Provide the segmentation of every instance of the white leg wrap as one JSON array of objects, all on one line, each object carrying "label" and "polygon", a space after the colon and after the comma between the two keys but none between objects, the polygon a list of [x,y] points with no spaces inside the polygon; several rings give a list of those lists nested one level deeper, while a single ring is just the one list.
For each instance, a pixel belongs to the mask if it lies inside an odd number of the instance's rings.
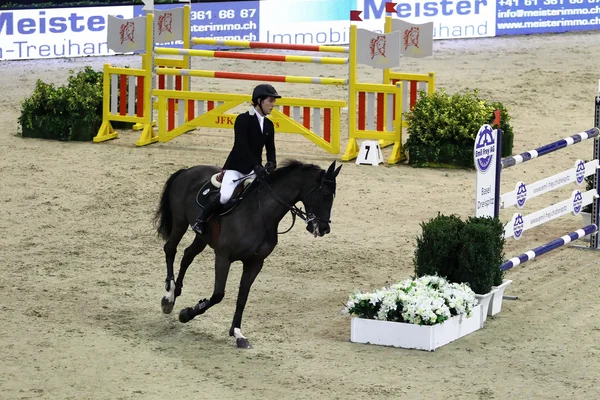
[{"label": "white leg wrap", "polygon": [[246,339],[246,337],[242,335],[241,330],[238,328],[234,328],[234,335],[236,339]]},{"label": "white leg wrap", "polygon": [[175,299],[174,293],[175,291],[175,283],[173,279],[172,281],[171,279],[169,287],[171,289],[167,292],[166,293],[164,297],[171,303],[173,303]]}]

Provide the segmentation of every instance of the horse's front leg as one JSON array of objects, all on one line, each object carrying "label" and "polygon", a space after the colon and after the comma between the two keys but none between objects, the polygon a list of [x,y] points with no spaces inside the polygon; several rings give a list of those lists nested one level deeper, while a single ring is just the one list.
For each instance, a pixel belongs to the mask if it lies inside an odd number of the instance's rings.
[{"label": "horse's front leg", "polygon": [[180,310],[179,317],[180,322],[185,323],[196,317],[196,316],[204,313],[211,307],[221,302],[224,297],[224,295],[227,279],[231,263],[229,260],[228,255],[221,255],[217,254],[215,258],[215,278],[213,294],[210,299],[206,299],[200,300],[194,307],[190,307]]},{"label": "horse's front leg", "polygon": [[[161,304],[163,312],[168,314],[173,310],[176,298],[180,296],[182,291],[184,277],[188,267],[190,266],[196,256],[204,250],[207,244],[199,235],[196,235],[191,245],[184,250],[184,254],[182,258],[178,275],[176,281],[170,280],[167,276],[167,284],[166,288],[167,292],[162,299]],[[171,278],[173,274],[173,268],[171,265]]]},{"label": "horse's front leg", "polygon": [[231,328],[229,332],[230,336],[235,336],[236,342],[238,348],[252,348],[252,347],[247,338],[241,333],[241,326],[242,316],[248,297],[250,289],[260,271],[261,271],[264,261],[264,259],[253,259],[248,261],[243,261],[243,272],[241,278],[238,296],[236,304],[236,308]]},{"label": "horse's front leg", "polygon": [[[165,287],[166,293],[161,300],[161,305],[163,312],[170,313],[173,307],[174,301],[175,282],[174,271],[174,262],[177,251],[177,247],[187,229],[187,224],[176,224],[173,228],[163,248],[165,255],[167,274],[165,281]],[[169,310],[169,302],[170,303],[170,309]]]}]

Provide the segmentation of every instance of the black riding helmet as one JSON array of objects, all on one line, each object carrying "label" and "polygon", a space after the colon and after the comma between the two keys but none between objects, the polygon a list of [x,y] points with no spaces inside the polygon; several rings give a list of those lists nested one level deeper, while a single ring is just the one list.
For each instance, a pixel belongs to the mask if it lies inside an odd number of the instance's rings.
[{"label": "black riding helmet", "polygon": [[282,96],[278,94],[274,87],[269,84],[259,84],[254,88],[252,96],[252,103],[254,106],[258,105],[263,113],[265,114],[262,108],[262,100],[270,96],[277,98],[281,98]]}]

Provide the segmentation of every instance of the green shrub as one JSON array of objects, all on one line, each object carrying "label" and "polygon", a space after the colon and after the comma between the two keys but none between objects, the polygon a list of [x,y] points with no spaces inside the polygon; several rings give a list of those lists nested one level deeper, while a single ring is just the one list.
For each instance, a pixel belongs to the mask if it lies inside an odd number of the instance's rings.
[{"label": "green shrub", "polygon": [[497,218],[485,217],[469,217],[466,222],[464,228],[461,232],[460,247],[458,256],[459,260],[460,279],[464,282],[468,282],[474,291],[481,294],[487,293],[491,290],[491,286],[497,286],[502,283],[504,276],[504,272],[498,267],[504,262],[504,255],[503,251],[505,240],[503,235],[504,231],[504,225]]},{"label": "green shrub", "polygon": [[429,166],[439,166],[469,168],[474,168],[473,153],[474,140],[481,126],[493,122],[495,109],[501,109],[501,128],[506,134],[503,140],[502,157],[512,153],[513,134],[507,109],[499,102],[490,103],[479,98],[478,90],[462,94],[457,92],[450,97],[443,88],[429,95],[421,91],[419,98],[411,111],[404,114],[407,122],[409,136],[404,147],[408,154],[409,164],[422,167]]},{"label": "green shrub", "polygon": [[103,73],[94,71],[89,66],[75,75],[71,72],[66,86],[57,87],[53,84],[47,84],[38,79],[33,94],[22,102],[20,115],[18,121],[22,128],[22,136],[62,140],[91,140],[98,130],[102,121],[102,89]]},{"label": "green shrub", "polygon": [[413,262],[415,267],[415,274],[417,278],[426,275],[437,275],[445,278],[453,282],[457,282],[458,259],[458,255],[456,251],[460,244],[460,233],[465,223],[459,217],[454,215],[447,216],[441,215],[438,211],[438,216],[425,223],[421,222],[422,232],[421,237],[417,237],[417,243]]},{"label": "green shrub", "polygon": [[[21,103],[21,114],[18,121],[22,128],[22,136],[67,141],[71,140],[80,141],[90,141],[96,135],[102,122],[103,90],[103,71],[94,71],[91,67],[87,66],[75,75],[72,70],[65,86],[57,87],[53,84],[45,83],[38,79],[33,94]],[[112,121],[113,128],[131,128],[133,124],[128,122],[122,122]],[[117,107],[120,102],[120,96],[117,100]]]},{"label": "green shrub", "polygon": [[469,217],[465,222],[455,215],[445,216],[438,213],[437,217],[426,223],[422,223],[422,235],[418,237],[413,261],[415,269],[415,276],[434,275],[443,277],[451,282],[468,284],[472,290],[479,294],[489,293],[491,286],[497,286],[501,284],[505,274],[499,267],[504,259],[503,249],[505,241],[503,236],[504,226],[497,218],[483,217]]}]

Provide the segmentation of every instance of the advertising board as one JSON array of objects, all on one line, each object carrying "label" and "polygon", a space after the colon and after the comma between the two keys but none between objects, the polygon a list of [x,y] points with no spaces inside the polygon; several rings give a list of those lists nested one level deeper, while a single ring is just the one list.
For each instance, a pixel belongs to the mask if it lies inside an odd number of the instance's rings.
[{"label": "advertising board", "polygon": [[[204,2],[191,4],[191,36],[198,37],[300,44],[347,44],[349,39],[350,10],[360,10],[362,21],[356,23],[362,28],[382,33],[384,26],[386,0],[263,0],[255,1]],[[488,37],[507,35],[551,33],[600,29],[600,0],[397,0],[394,17],[418,24],[430,22],[434,23],[434,40]],[[0,60],[15,60],[112,55],[106,44],[107,34],[106,29],[108,15],[130,18],[145,14],[141,6],[0,10]],[[183,3],[165,5],[154,5],[156,9],[182,7]],[[164,47],[181,47],[181,42],[166,43]],[[201,49],[206,46],[194,46]]]}]

